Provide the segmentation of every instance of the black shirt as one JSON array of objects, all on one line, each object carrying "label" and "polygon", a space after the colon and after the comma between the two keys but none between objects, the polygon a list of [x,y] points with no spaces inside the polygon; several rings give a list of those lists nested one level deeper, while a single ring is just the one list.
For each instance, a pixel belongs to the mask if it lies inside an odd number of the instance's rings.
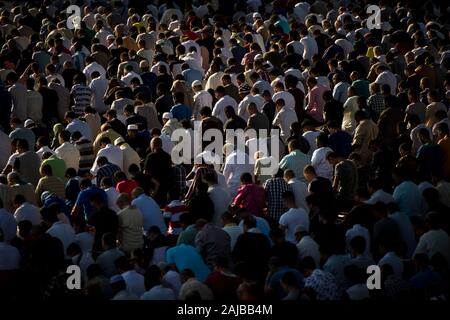
[{"label": "black shirt", "polygon": [[225,130],[230,129],[235,130],[240,129],[244,130],[246,128],[247,124],[242,118],[236,115],[232,116],[234,117],[228,119],[225,124],[224,127]]},{"label": "black shirt", "polygon": [[112,129],[123,137],[125,138],[127,134],[127,129],[125,125],[119,120],[116,118],[112,120],[107,122],[111,127]]}]

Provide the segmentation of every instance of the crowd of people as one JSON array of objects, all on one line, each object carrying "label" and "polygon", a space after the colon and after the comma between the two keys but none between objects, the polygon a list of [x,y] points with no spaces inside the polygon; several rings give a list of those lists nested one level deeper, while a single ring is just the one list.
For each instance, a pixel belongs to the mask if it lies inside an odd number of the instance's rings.
[{"label": "crowd of people", "polygon": [[[450,278],[450,12],[444,0],[407,1],[253,0],[180,0],[69,1],[3,1],[0,6],[0,294],[3,299],[58,299],[72,297],[91,299],[136,300],[394,300],[398,299],[443,300],[449,298]],[[191,155],[183,163],[173,160],[180,132],[193,138],[199,129],[204,133],[213,128],[225,137],[224,147],[212,152],[207,147],[211,139],[190,140]],[[70,265],[79,266],[81,289],[68,287]],[[252,132],[268,146],[255,150],[249,147]],[[370,281],[380,282],[377,289],[367,285],[369,267],[378,272]],[[68,5],[79,5],[81,17],[77,18]],[[380,6],[374,15],[366,10],[371,3]],[[238,133],[243,133],[245,144],[238,144]],[[235,130],[236,136],[224,136],[227,130]]]}]

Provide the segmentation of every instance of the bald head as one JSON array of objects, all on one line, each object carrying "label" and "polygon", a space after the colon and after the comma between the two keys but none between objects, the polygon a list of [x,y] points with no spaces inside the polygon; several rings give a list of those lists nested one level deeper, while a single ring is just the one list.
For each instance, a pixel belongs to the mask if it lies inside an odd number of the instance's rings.
[{"label": "bald head", "polygon": [[152,152],[156,152],[155,151],[162,148],[162,140],[158,137],[153,137],[150,143],[150,147]]},{"label": "bald head", "polygon": [[131,203],[129,195],[126,193],[121,193],[117,199],[116,202],[117,206],[121,209],[123,209],[129,206]]}]

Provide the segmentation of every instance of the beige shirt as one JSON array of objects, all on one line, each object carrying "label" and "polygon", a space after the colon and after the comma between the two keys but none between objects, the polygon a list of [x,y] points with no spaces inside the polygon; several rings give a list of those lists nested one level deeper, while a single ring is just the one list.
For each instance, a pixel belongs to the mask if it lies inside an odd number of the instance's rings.
[{"label": "beige shirt", "polygon": [[126,252],[130,252],[135,249],[142,248],[143,244],[143,231],[144,219],[142,214],[138,208],[134,206],[130,205],[130,206],[118,212],[119,227],[119,231],[118,238],[120,245],[120,249]]}]

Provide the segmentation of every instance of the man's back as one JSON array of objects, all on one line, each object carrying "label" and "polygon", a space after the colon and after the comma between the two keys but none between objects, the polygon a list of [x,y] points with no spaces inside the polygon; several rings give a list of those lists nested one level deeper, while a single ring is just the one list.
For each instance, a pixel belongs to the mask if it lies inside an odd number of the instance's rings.
[{"label": "man's back", "polygon": [[227,232],[218,227],[211,224],[207,224],[197,233],[195,241],[197,248],[204,258],[208,265],[212,265],[215,259],[220,256],[229,256],[231,249],[230,245],[231,239]]},{"label": "man's back", "polygon": [[39,156],[34,152],[28,151],[21,154],[17,157],[16,162],[14,166],[18,165],[19,169],[20,175],[25,181],[30,183],[34,186],[37,186],[40,177],[39,173],[40,163],[41,161]]},{"label": "man's back", "polygon": [[144,218],[141,212],[135,206],[130,206],[122,210],[118,213],[119,225],[119,234],[118,239],[121,245],[121,249],[127,252],[137,248],[142,248],[143,244],[143,234]]}]

